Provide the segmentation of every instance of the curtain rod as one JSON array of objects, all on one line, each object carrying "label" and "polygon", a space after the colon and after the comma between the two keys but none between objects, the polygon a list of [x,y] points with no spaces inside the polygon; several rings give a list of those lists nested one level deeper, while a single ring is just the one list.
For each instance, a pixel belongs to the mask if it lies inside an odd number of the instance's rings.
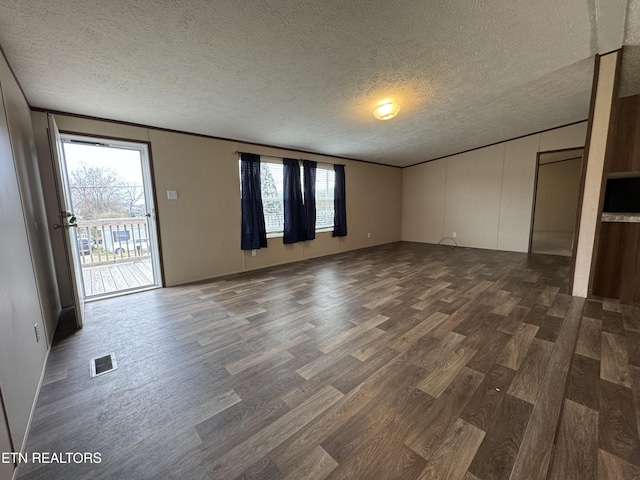
[{"label": "curtain rod", "polygon": [[[259,155],[261,157],[281,160],[284,158],[291,158],[289,157],[281,157],[270,155],[254,154],[256,153],[250,152],[235,151],[234,153],[240,155],[238,154],[245,153],[251,153],[255,155]],[[317,164],[326,165],[343,165],[345,164],[335,163],[323,162],[301,158],[294,159],[297,160],[305,161],[304,160],[317,162]]]}]

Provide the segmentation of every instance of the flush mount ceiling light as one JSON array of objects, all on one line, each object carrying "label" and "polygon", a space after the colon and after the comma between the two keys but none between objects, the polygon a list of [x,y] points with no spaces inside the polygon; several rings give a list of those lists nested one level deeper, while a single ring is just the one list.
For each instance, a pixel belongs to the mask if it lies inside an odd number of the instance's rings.
[{"label": "flush mount ceiling light", "polygon": [[376,108],[373,112],[374,117],[380,120],[387,120],[392,118],[396,116],[400,109],[400,106],[389,101],[382,104]]}]

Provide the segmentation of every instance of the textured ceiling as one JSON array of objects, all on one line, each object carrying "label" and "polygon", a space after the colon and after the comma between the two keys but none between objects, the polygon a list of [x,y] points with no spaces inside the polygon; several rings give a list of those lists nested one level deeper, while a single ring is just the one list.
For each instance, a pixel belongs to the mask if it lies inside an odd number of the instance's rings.
[{"label": "textured ceiling", "polygon": [[623,56],[621,77],[620,96],[626,96],[640,94],[640,0],[629,0],[626,21]]},{"label": "textured ceiling", "polygon": [[[226,0],[76,0],[0,0],[0,42],[31,106],[403,166],[587,118],[595,53],[602,47],[599,37],[615,43],[614,21],[598,22],[598,0],[443,0],[297,1],[275,0],[250,1]],[[402,105],[398,117],[382,122],[371,116],[375,105],[387,97]]]}]

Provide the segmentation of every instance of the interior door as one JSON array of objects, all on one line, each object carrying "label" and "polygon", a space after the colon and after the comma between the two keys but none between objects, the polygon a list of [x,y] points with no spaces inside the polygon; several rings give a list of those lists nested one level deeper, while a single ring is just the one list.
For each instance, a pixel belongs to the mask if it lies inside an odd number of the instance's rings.
[{"label": "interior door", "polygon": [[60,223],[53,226],[62,230],[64,238],[74,300],[76,322],[79,329],[83,326],[85,295],[83,285],[78,242],[76,217],[73,212],[69,182],[63,148],[58,128],[52,115],[48,114],[48,125],[51,151],[57,185],[60,208]]}]

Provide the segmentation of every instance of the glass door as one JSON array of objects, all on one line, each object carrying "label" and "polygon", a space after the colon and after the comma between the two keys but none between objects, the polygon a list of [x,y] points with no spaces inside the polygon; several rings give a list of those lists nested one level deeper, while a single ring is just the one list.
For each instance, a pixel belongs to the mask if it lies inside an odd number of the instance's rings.
[{"label": "glass door", "polygon": [[87,299],[91,299],[133,292],[161,286],[161,279],[157,230],[150,162],[147,145],[133,142],[63,134],[61,138],[73,211],[77,220],[76,237],[77,263],[80,267],[83,292]]}]

